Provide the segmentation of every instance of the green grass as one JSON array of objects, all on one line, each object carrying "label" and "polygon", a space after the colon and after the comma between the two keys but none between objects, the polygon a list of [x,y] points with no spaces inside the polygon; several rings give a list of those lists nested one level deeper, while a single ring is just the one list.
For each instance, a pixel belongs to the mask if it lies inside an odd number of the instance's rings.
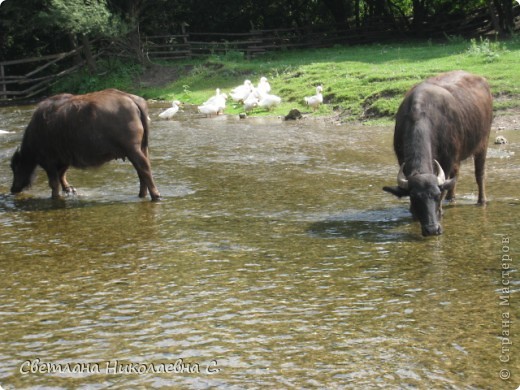
[{"label": "green grass", "polygon": [[[144,87],[126,82],[123,88],[148,98],[169,100],[178,99],[189,104],[199,104],[214,94],[216,87],[227,92],[248,78],[256,84],[261,76],[266,76],[271,84],[273,93],[282,97],[282,104],[270,112],[258,109],[251,115],[285,115],[292,107],[304,111],[310,111],[303,103],[303,97],[315,94],[315,85],[323,84],[324,104],[313,116],[339,114],[343,120],[356,120],[387,121],[392,119],[405,92],[413,85],[432,75],[449,70],[462,69],[485,76],[489,81],[495,98],[495,111],[520,107],[520,77],[517,70],[520,59],[520,37],[516,36],[507,41],[497,42],[486,39],[468,41],[457,37],[450,37],[445,43],[419,42],[410,43],[378,44],[351,47],[341,46],[325,49],[284,51],[265,54],[255,59],[247,60],[239,53],[229,53],[223,56],[214,56],[201,60],[178,61],[161,64],[172,68],[180,77],[174,82],[160,87]],[[241,113],[241,108],[228,103],[227,114]]]}]

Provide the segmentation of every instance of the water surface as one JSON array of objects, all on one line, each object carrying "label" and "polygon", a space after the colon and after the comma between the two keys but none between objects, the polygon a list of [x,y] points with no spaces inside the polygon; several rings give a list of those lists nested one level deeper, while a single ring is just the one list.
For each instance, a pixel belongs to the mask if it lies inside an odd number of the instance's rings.
[{"label": "water surface", "polygon": [[[510,362],[501,362],[502,315],[507,312],[515,323],[520,320],[518,306],[500,306],[503,284],[503,241],[506,237],[515,256],[510,272],[511,302],[518,298],[518,243],[520,133],[502,130],[510,144],[490,147],[488,163],[488,207],[475,207],[477,191],[471,161],[462,165],[457,204],[445,206],[444,235],[425,239],[408,212],[408,203],[382,191],[381,186],[394,184],[398,168],[391,147],[393,128],[333,124],[318,120],[286,122],[276,119],[203,118],[184,113],[172,120],[152,122],[151,155],[154,178],[164,199],[158,203],[138,199],[138,177],[128,162],[116,161],[90,171],[71,170],[67,176],[79,195],[52,201],[43,171],[30,191],[15,197],[8,194],[12,178],[8,163],[34,107],[0,108],[0,146],[0,269],[3,276],[0,292],[0,384],[4,389],[35,388],[239,388],[516,388],[520,374],[518,348],[513,347]],[[512,377],[508,382],[499,378],[500,370],[510,370]],[[513,342],[519,343],[520,327],[511,327]],[[78,372],[63,372],[81,362],[85,366]],[[169,373],[151,372],[172,363]],[[45,372],[49,364],[56,364],[60,372]],[[152,107],[153,118],[161,109]]]}]

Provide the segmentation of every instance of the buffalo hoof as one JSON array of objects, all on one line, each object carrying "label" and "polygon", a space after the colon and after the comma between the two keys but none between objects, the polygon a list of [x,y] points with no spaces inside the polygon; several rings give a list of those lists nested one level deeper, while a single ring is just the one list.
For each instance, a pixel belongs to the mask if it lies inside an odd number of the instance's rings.
[{"label": "buffalo hoof", "polygon": [[[150,192],[151,201],[159,201],[161,200],[161,196],[159,192],[157,191],[152,191],[154,192]],[[143,198],[146,197],[146,191],[143,196],[140,192],[139,197]]]},{"label": "buffalo hoof", "polygon": [[76,189],[72,186],[68,186],[70,187],[65,187],[63,190],[65,194],[70,195],[76,195],[77,193]]}]

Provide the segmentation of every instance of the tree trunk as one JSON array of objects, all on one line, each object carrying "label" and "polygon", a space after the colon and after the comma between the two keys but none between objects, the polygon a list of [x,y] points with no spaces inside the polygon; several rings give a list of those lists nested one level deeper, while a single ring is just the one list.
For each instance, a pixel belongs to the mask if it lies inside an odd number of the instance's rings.
[{"label": "tree trunk", "polygon": [[81,34],[81,39],[83,46],[83,54],[85,58],[89,72],[93,74],[96,70],[96,66],[92,54],[90,43],[86,35],[85,34]]},{"label": "tree trunk", "polygon": [[360,28],[361,26],[360,7],[360,0],[355,0],[354,12],[355,14],[356,28]]},{"label": "tree trunk", "polygon": [[513,31],[514,27],[513,8],[513,4],[512,0],[488,0],[487,3],[491,18],[493,26],[495,30],[499,36],[507,36]]},{"label": "tree trunk", "polygon": [[73,58],[74,58],[74,64],[77,65],[82,63],[83,61],[83,57],[81,56],[81,52],[76,49],[78,49],[78,45],[77,40],[75,35],[71,33],[67,34],[67,35],[69,39],[71,46],[72,49],[76,51]]},{"label": "tree trunk", "polygon": [[347,17],[347,13],[346,9],[345,4],[342,0],[324,0],[325,5],[330,11],[335,21],[336,25],[342,28],[348,28]]},{"label": "tree trunk", "polygon": [[501,1],[502,5],[502,9],[503,17],[502,26],[504,30],[507,34],[511,34],[513,31],[515,26],[514,25],[513,4],[513,0],[503,0]]},{"label": "tree trunk", "polygon": [[413,0],[413,12],[412,29],[417,33],[423,32],[422,31],[423,23],[424,23],[426,16],[426,10],[424,1],[420,0]]},{"label": "tree trunk", "polygon": [[130,46],[130,51],[134,53],[136,58],[141,65],[147,66],[151,65],[151,61],[143,50],[140,33],[139,24],[137,24],[137,28],[135,30],[131,31],[128,37],[128,43]]}]

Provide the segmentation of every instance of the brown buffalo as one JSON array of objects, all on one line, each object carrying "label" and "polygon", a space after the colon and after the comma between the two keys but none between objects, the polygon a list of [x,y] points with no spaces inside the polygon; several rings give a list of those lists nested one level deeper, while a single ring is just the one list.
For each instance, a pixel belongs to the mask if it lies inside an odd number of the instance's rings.
[{"label": "brown buffalo", "polygon": [[53,198],[60,196],[60,184],[64,192],[69,193],[76,191],[66,180],[66,172],[69,167],[85,168],[99,166],[111,160],[128,158],[138,173],[140,184],[139,197],[145,197],[148,190],[152,200],[159,200],[160,195],[153,181],[150,162],[148,156],[148,141],[149,133],[147,104],[143,98],[113,89],[81,95],[61,94],[43,100],[37,107],[25,131],[21,145],[13,155],[11,162],[14,177],[11,192],[18,193],[30,186],[37,164],[46,171]]},{"label": "brown buffalo", "polygon": [[453,71],[430,78],[412,88],[406,95],[398,110],[394,136],[394,148],[400,168],[397,178],[398,187],[386,187],[382,189],[399,197],[406,196],[410,197],[412,215],[421,222],[423,236],[441,234],[441,202],[446,193],[448,201],[454,199],[456,182],[461,161],[474,155],[475,174],[478,187],[478,204],[485,204],[486,200],[484,187],[486,154],[492,119],[492,98],[488,83],[484,78],[461,71]]}]

